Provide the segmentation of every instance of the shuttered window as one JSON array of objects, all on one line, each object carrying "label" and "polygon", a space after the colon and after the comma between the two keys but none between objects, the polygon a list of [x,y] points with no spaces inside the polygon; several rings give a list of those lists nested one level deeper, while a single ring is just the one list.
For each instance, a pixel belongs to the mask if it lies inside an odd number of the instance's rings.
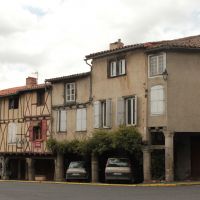
[{"label": "shuttered window", "polygon": [[164,93],[164,87],[161,85],[156,85],[158,86],[153,86],[151,89],[150,105],[151,111],[151,115],[160,115],[164,114],[165,107],[164,104],[165,106]]},{"label": "shuttered window", "polygon": [[137,125],[137,96],[132,96],[134,97],[122,97],[118,98],[117,102],[117,106],[116,121],[117,126],[124,125]]},{"label": "shuttered window", "polygon": [[77,109],[76,116],[76,131],[86,131],[86,126],[87,122],[86,118],[87,120],[86,114],[87,116],[86,108],[80,108],[82,109]]},{"label": "shuttered window", "polygon": [[66,132],[67,130],[67,111],[65,110],[58,110],[57,113],[57,121],[56,119],[57,125],[56,123],[57,128],[57,132]]},{"label": "shuttered window", "polygon": [[94,102],[94,128],[111,128],[112,124],[112,103],[111,99],[108,99],[104,101],[98,101]]},{"label": "shuttered window", "polygon": [[8,124],[8,142],[9,144],[13,144],[16,143],[17,135],[17,123],[11,122]]},{"label": "shuttered window", "polygon": [[115,77],[123,75],[126,73],[126,63],[125,59],[115,59],[117,60],[113,60],[109,62],[108,71],[108,77]]}]

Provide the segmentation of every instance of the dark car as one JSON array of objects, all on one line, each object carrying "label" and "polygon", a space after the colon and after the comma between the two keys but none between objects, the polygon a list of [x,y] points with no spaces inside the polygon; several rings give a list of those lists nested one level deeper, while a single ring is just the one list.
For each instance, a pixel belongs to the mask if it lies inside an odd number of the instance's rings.
[{"label": "dark car", "polygon": [[133,176],[130,161],[128,158],[108,158],[106,165],[105,172],[105,180],[106,182],[113,181],[124,181],[133,182]]},{"label": "dark car", "polygon": [[85,162],[83,161],[74,161],[70,162],[69,166],[66,172],[66,180],[69,181],[78,181],[82,180],[87,181],[88,179],[88,173],[85,166]]}]

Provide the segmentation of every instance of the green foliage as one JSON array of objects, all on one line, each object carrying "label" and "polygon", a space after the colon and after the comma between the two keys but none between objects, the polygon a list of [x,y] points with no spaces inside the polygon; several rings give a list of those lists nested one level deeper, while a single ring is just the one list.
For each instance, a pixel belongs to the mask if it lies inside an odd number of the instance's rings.
[{"label": "green foliage", "polygon": [[107,152],[116,151],[125,153],[130,154],[141,152],[142,140],[140,133],[133,127],[120,127],[119,129],[114,131],[100,130],[94,132],[92,137],[87,140],[81,141],[78,140],[66,141],[59,142],[54,139],[49,139],[47,143],[47,148],[53,152],[66,153],[70,153],[80,155],[88,155],[92,153],[96,154],[97,155],[101,155]]}]

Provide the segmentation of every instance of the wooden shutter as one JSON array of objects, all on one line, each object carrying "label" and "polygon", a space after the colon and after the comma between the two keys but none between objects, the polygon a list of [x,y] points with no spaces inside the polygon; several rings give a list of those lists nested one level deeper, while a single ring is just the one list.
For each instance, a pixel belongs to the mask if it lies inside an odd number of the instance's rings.
[{"label": "wooden shutter", "polygon": [[86,131],[87,127],[87,113],[86,108],[83,108],[82,111],[82,121],[81,125],[82,127],[82,131]]},{"label": "wooden shutter", "polygon": [[137,96],[135,96],[134,100],[133,104],[134,102],[134,115],[133,124],[136,125],[137,125]]},{"label": "wooden shutter", "polygon": [[12,141],[12,123],[9,123],[8,126],[8,143],[11,143]]},{"label": "wooden shutter", "polygon": [[118,126],[123,125],[125,121],[125,105],[124,98],[120,97],[119,99],[118,97],[117,104],[117,114],[116,118],[117,120],[116,119],[117,125]]},{"label": "wooden shutter", "polygon": [[30,122],[29,129],[29,141],[33,141],[34,140],[33,131],[33,122]]},{"label": "wooden shutter", "polygon": [[81,114],[81,109],[77,109],[76,115],[77,113],[76,118],[76,131],[81,131],[81,116],[82,112]]},{"label": "wooden shutter", "polygon": [[101,126],[101,102],[99,101],[95,101],[94,104],[94,128],[100,128]]},{"label": "wooden shutter", "polygon": [[106,102],[106,127],[111,128],[112,124],[112,100],[111,99],[107,99]]},{"label": "wooden shutter", "polygon": [[41,120],[41,129],[42,139],[45,140],[47,139],[47,127],[48,129],[47,124],[47,120],[43,119],[45,120]]},{"label": "wooden shutter", "polygon": [[60,124],[60,132],[65,132],[67,128],[67,114],[66,110],[60,110],[60,122],[59,120]]},{"label": "wooden shutter", "polygon": [[60,128],[60,110],[55,111],[56,115],[55,113],[55,120],[54,118],[55,124],[56,132],[59,132]]}]

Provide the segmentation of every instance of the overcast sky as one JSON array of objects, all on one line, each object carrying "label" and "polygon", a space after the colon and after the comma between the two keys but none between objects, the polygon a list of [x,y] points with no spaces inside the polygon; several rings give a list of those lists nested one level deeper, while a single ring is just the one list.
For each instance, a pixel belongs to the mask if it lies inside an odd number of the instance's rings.
[{"label": "overcast sky", "polygon": [[110,42],[114,42],[121,38],[123,43],[126,45],[148,41],[152,41],[175,38],[200,34],[200,0],[0,0],[0,89],[17,86],[25,84],[25,78],[35,72],[39,72],[39,82],[42,83],[46,78],[50,78],[88,71],[89,67],[84,63],[84,56],[98,51],[107,50]]}]

